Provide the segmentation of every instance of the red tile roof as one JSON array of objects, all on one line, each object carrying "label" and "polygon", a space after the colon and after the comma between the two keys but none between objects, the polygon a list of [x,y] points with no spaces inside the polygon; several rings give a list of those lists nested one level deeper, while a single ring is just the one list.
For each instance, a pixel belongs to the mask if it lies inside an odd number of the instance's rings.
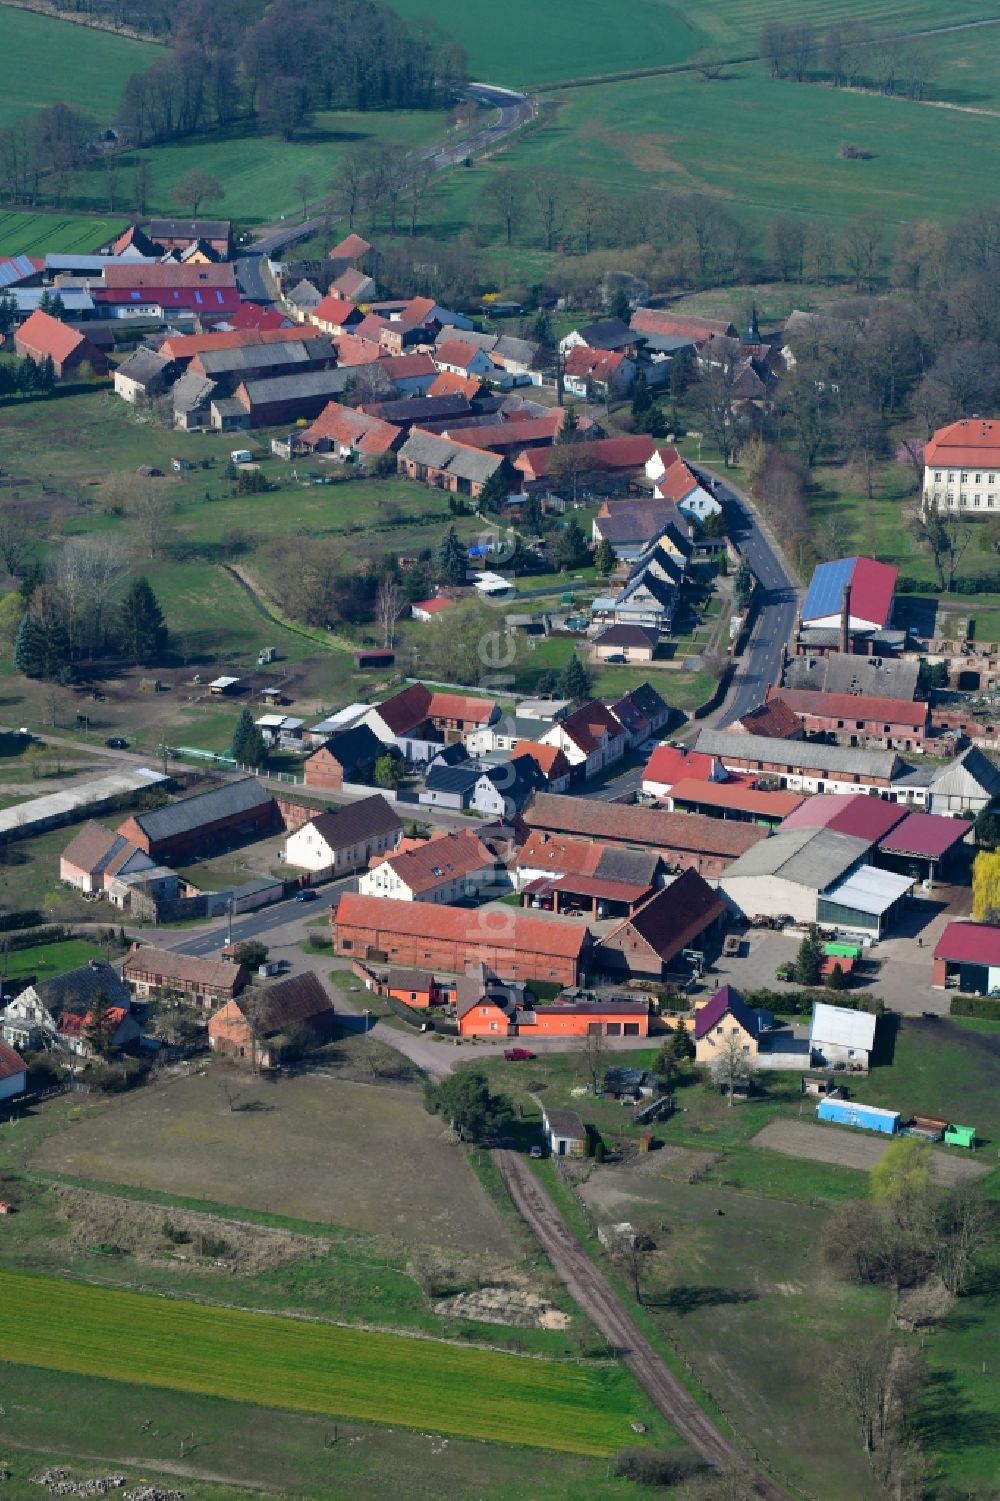
[{"label": "red tile roof", "polygon": [[416,894],[432,890],[448,881],[495,867],[495,857],[471,830],[459,830],[421,843],[401,853],[390,854],[384,863]]},{"label": "red tile roof", "polygon": [[542,418],[527,418],[502,422],[495,425],[457,429],[447,435],[460,438],[471,445],[485,450],[551,443],[559,426],[559,418],[554,422],[549,416]]},{"label": "red tile roof", "polygon": [[103,269],[103,282],[106,290],[186,288],[228,289],[236,287],[235,268],[231,263],[208,264],[179,264],[174,262],[141,264],[125,260],[118,264],[110,263]]},{"label": "red tile roof", "polygon": [[522,757],[529,757],[534,760],[549,781],[558,780],[570,774],[571,767],[561,748],[527,740],[517,740],[510,755],[512,761]]},{"label": "red tile roof", "polygon": [[401,429],[379,418],[362,413],[336,402],[330,402],[319,416],[303,434],[304,441],[313,443],[324,438],[352,447],[362,454],[371,455],[389,452],[403,435]]},{"label": "red tile roof", "polygon": [[461,395],[470,401],[480,392],[482,382],[480,377],[462,375],[452,371],[440,371],[428,391],[429,396],[438,396]]},{"label": "red tile roof", "polygon": [[383,358],[384,352],[381,345],[374,340],[357,336],[353,332],[340,336],[336,341],[338,363],[343,367],[370,364]]},{"label": "red tile roof", "polygon": [[714,334],[728,335],[733,331],[733,325],[729,322],[673,313],[663,310],[642,307],[636,309],[631,320],[632,329],[643,333],[670,337],[689,338],[693,341],[703,340]]},{"label": "red tile roof", "polygon": [[953,921],[947,925],[933,952],[933,958],[942,958],[954,962],[965,962],[991,966],[1000,966],[1000,927],[985,923]]},{"label": "red tile roof", "polygon": [[424,612],[428,614],[437,614],[453,606],[455,601],[445,596],[438,596],[433,598],[413,603],[412,610]]},{"label": "red tile roof", "polygon": [[578,379],[593,379],[600,382],[615,378],[626,358],[625,353],[590,349],[586,346],[580,345],[570,349],[565,357],[564,370],[567,376]]},{"label": "red tile roof", "polygon": [[332,293],[323,298],[309,316],[317,323],[322,322],[337,326],[346,326],[352,319],[355,324],[359,321],[358,310],[355,304]]},{"label": "red tile roof", "polygon": [[537,792],[523,815],[527,827],[568,833],[580,837],[628,843],[666,851],[736,858],[767,836],[766,830],[751,824],[688,813],[677,813],[542,792]]},{"label": "red tile roof", "polygon": [[450,340],[436,344],[434,358],[437,365],[452,365],[464,370],[482,352],[480,345],[458,340]]},{"label": "red tile roof", "polygon": [[494,700],[459,694],[434,691],[431,696],[428,714],[433,718],[470,721],[482,725],[490,724],[497,707]]},{"label": "red tile roof", "polygon": [[699,482],[687,464],[681,459],[667,467],[665,474],[655,482],[656,492],[659,498],[680,502],[699,487]]},{"label": "red tile roof", "polygon": [[237,310],[225,319],[236,330],[257,330],[271,332],[282,330],[288,326],[288,321],[279,309],[264,306],[251,302],[243,302]]},{"label": "red tile roof", "polygon": [[26,349],[35,359],[49,357],[57,364],[63,364],[85,341],[83,333],[38,308],[15,332],[15,348]]},{"label": "red tile roof", "polygon": [[670,799],[697,802],[703,806],[740,811],[783,819],[792,813],[804,800],[804,795],[785,791],[763,791],[755,789],[746,782],[733,780],[723,783],[692,779],[675,782],[670,790]]},{"label": "red tile roof", "polygon": [[302,340],[306,341],[323,336],[321,330],[307,325],[298,325],[273,329],[248,328],[211,332],[201,334],[176,336],[166,339],[160,346],[159,352],[171,360],[189,359],[203,353],[269,344]]},{"label": "red tile roof", "polygon": [[368,253],[372,248],[371,244],[356,233],[351,232],[328,252],[329,259],[337,259],[350,260],[357,259]]},{"label": "red tile roof", "polygon": [[[600,439],[587,443],[588,461],[593,468],[603,470],[635,470],[643,468],[655,450],[656,445],[653,439],[645,435]],[[519,455],[514,465],[529,478],[542,478],[548,473],[553,449],[549,448],[529,450]]]},{"label": "red tile roof", "polygon": [[661,784],[668,787],[683,779],[705,781],[709,780],[715,760],[712,756],[683,748],[663,744],[655,748],[642,774],[643,780]]},{"label": "red tile roof", "polygon": [[433,376],[436,369],[433,358],[427,353],[416,352],[397,356],[392,356],[380,360],[380,366],[392,382],[404,379],[409,379],[420,376]]},{"label": "red tile roof", "polygon": [[725,899],[708,885],[695,870],[687,870],[668,886],[659,890],[630,918],[626,919],[608,935],[606,941],[611,942],[616,935],[626,930],[634,931],[665,963],[693,942],[728,909]]},{"label": "red tile roof", "polygon": [[423,724],[429,716],[432,694],[421,682],[408,686],[378,705],[378,713],[394,735],[403,735]]},{"label": "red tile roof", "polygon": [[925,468],[967,468],[981,466],[987,469],[1000,467],[1000,421],[974,418],[955,422],[937,430],[923,449]]},{"label": "red tile roof", "polygon": [[[802,689],[776,688],[769,691],[769,703],[781,700],[797,715],[815,715],[852,721],[863,720],[918,729],[926,727],[929,711],[928,703],[896,699]],[[755,729],[755,733],[769,733]],[[851,609],[854,614],[853,595]]]},{"label": "red tile roof", "polygon": [[588,756],[597,750],[605,740],[610,742],[621,738],[625,732],[621,723],[606,705],[597,700],[591,700],[559,722],[557,728],[565,733],[584,754]]},{"label": "red tile roof", "polygon": [[786,700],[787,690],[774,690],[777,695],[742,716],[738,723],[746,733],[778,739],[788,739],[801,736],[803,732],[801,723]]},{"label": "red tile roof", "polygon": [[402,322],[411,326],[422,326],[428,322],[436,307],[436,302],[431,298],[417,296],[410,299],[403,308],[400,317]]},{"label": "red tile roof", "polygon": [[334,929],[353,927],[410,937],[475,945],[478,940],[486,947],[510,949],[525,956],[535,954],[577,958],[587,941],[588,929],[582,924],[535,916],[507,906],[501,909],[483,908],[476,911],[451,906],[393,901],[348,891],[343,894],[331,919]]}]

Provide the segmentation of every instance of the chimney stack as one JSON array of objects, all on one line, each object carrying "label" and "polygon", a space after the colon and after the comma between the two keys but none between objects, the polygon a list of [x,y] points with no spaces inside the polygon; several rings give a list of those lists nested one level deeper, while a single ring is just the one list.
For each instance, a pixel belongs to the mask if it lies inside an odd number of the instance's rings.
[{"label": "chimney stack", "polygon": [[847,654],[851,651],[850,622],[851,586],[848,582],[843,588],[842,601],[840,642],[840,649],[842,653]]}]

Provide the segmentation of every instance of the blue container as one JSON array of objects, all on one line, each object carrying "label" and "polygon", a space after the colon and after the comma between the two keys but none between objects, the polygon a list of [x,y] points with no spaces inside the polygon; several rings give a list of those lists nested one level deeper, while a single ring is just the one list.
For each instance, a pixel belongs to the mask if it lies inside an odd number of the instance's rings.
[{"label": "blue container", "polygon": [[823,1099],[817,1107],[816,1115],[818,1120],[877,1132],[882,1134],[893,1135],[898,1131],[900,1118],[897,1112],[838,1099]]}]

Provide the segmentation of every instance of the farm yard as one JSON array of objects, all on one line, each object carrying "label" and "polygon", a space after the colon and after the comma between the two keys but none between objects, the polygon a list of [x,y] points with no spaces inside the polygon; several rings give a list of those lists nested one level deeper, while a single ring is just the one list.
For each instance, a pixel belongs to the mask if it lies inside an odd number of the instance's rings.
[{"label": "farm yard", "polygon": [[515,1435],[520,1445],[587,1455],[609,1455],[629,1433],[629,1420],[646,1408],[621,1370],[556,1363],[378,1333],[150,1297],[118,1290],[0,1272],[0,1294],[7,1308],[18,1308],[16,1327],[5,1332],[4,1355],[7,1361],[254,1403],[503,1442]]}]

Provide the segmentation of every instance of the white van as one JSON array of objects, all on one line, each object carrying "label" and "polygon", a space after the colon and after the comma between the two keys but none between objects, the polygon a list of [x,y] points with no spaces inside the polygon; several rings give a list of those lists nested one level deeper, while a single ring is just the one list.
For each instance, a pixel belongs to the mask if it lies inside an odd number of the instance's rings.
[{"label": "white van", "polygon": [[230,458],[232,463],[236,464],[240,464],[253,462],[254,456],[250,450],[244,449],[231,450]]}]

